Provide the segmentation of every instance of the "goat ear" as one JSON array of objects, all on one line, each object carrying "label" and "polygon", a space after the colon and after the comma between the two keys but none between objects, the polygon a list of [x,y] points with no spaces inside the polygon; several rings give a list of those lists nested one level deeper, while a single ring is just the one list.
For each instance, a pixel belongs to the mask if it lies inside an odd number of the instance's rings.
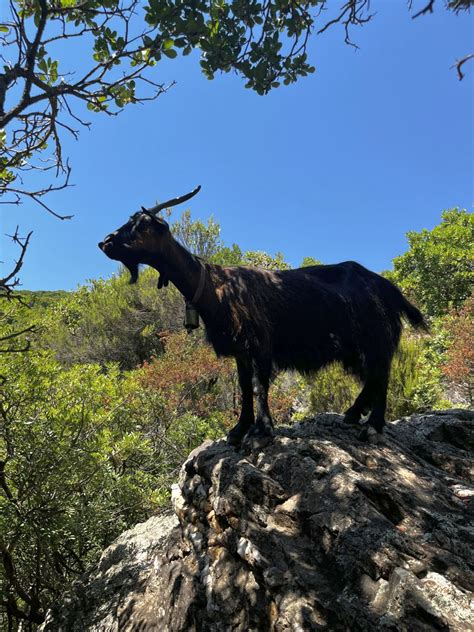
[{"label": "goat ear", "polygon": [[157,227],[163,232],[165,232],[169,230],[169,224],[160,216],[156,213],[154,213],[142,206],[142,211],[148,216],[153,219],[156,224]]},{"label": "goat ear", "polygon": [[164,219],[159,216],[155,216],[155,219],[157,223],[157,226],[162,233],[169,231],[169,225]]}]

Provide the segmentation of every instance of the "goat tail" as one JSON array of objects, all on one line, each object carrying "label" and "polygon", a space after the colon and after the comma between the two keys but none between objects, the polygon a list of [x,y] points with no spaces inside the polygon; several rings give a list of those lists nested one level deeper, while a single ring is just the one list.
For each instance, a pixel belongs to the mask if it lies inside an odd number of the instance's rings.
[{"label": "goat tail", "polygon": [[410,323],[413,328],[424,330],[425,332],[429,332],[429,326],[420,310],[416,307],[405,297],[400,288],[388,279],[384,279],[387,291],[386,295],[389,302],[390,308],[394,313],[398,314],[398,318],[405,318]]},{"label": "goat tail", "polygon": [[415,329],[421,329],[428,333],[429,327],[421,311],[407,300],[404,295],[400,291],[401,303],[400,308],[400,312],[408,321]]}]

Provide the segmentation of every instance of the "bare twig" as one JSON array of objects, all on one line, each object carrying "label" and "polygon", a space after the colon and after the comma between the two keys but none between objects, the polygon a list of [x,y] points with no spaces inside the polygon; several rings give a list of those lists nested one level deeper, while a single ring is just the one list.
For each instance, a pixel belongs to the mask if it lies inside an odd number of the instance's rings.
[{"label": "bare twig", "polygon": [[23,264],[24,258],[28,247],[32,232],[29,232],[26,238],[21,238],[18,233],[18,227],[17,227],[14,234],[10,236],[13,242],[17,244],[20,248],[20,255],[11,272],[7,274],[4,278],[0,278],[0,296],[5,295],[8,297],[11,293],[13,289],[19,282],[16,276],[19,272]]},{"label": "bare twig", "polygon": [[462,66],[468,61],[474,58],[474,53],[472,53],[467,55],[463,58],[457,61],[452,67],[455,67],[457,71],[459,80],[461,81],[464,77],[465,75],[462,71]]},{"label": "bare twig", "polygon": [[[423,8],[414,15],[413,14],[412,19],[415,19],[420,16],[424,15],[428,13],[433,13],[433,7],[435,0],[429,0],[429,1],[425,6],[424,8]],[[411,1],[410,4],[410,8],[411,10],[412,3]]]},{"label": "bare twig", "polygon": [[[90,109],[110,115],[116,115],[128,101],[137,103],[155,99],[169,88],[144,76],[144,72],[154,64],[153,53],[159,49],[150,48],[157,27],[151,26],[143,30],[141,20],[132,32],[139,0],[119,2],[110,8],[87,1],[66,7],[48,0],[38,0],[38,4],[27,3],[20,14],[14,0],[9,0],[10,18],[5,24],[11,35],[0,34],[0,41],[3,45],[5,66],[0,76],[0,127],[6,135],[0,142],[4,158],[0,180],[0,203],[18,204],[26,197],[33,200],[51,214],[61,219],[68,219],[73,216],[56,213],[42,198],[50,193],[70,186],[70,167],[63,156],[62,145],[62,133],[68,133],[77,139],[78,131],[74,126],[74,121],[88,127],[90,123],[84,120],[80,109],[75,113],[73,105],[81,102]],[[91,65],[78,78],[73,72],[59,67],[59,63],[48,56],[47,45],[60,42],[66,45],[85,35],[92,35],[96,52]],[[55,185],[50,182],[44,187],[34,191],[17,184],[22,171],[47,171],[56,169],[56,176],[62,176],[62,183]],[[138,94],[138,85],[147,86],[147,94]],[[119,74],[117,67],[126,64],[127,68]],[[13,95],[6,110],[7,94]],[[5,59],[8,51],[12,54],[10,59]]]}]

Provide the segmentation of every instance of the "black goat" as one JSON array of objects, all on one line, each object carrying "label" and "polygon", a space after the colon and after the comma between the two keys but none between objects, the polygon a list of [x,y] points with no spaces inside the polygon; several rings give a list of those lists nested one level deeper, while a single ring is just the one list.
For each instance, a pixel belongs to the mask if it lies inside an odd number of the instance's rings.
[{"label": "black goat", "polygon": [[[132,283],[137,281],[139,264],[150,265],[161,273],[158,288],[171,281],[198,311],[205,325],[208,339],[218,356],[235,356],[242,393],[242,407],[239,421],[227,436],[230,444],[239,445],[246,434],[257,446],[273,435],[273,425],[268,404],[268,391],[273,370],[294,369],[304,373],[313,372],[335,361],[341,362],[347,371],[360,378],[365,386],[344,417],[347,422],[357,423],[363,414],[370,412],[367,426],[380,433],[383,429],[389,375],[392,358],[400,339],[402,317],[406,317],[414,327],[425,327],[423,316],[391,282],[354,262],[315,266],[285,271],[269,271],[248,267],[223,267],[206,263],[190,253],[173,238],[166,221],[156,215],[160,210],[187,200],[199,191],[200,186],[190,194],[134,214],[127,223],[105,238],[99,246],[107,256],[123,263],[130,270]],[[256,399],[256,419],[254,415],[253,394]]]}]

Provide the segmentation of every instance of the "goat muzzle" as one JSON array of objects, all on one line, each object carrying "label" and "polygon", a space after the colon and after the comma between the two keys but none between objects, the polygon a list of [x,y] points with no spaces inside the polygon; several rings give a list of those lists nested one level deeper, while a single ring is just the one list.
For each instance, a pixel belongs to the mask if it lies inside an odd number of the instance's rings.
[{"label": "goat muzzle", "polygon": [[108,248],[109,250],[112,245],[112,242],[107,240],[106,241],[98,243],[98,247],[105,253]]}]

